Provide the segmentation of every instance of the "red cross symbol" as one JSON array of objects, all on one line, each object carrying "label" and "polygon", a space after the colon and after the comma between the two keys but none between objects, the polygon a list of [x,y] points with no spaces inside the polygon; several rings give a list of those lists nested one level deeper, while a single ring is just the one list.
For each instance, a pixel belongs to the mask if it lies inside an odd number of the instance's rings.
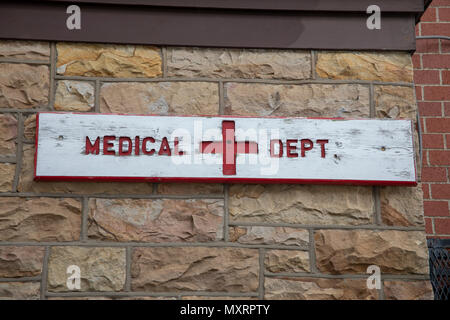
[{"label": "red cross symbol", "polygon": [[223,175],[236,175],[236,158],[237,154],[258,154],[258,144],[255,142],[243,141],[245,142],[235,142],[235,121],[222,121],[222,141],[202,141],[200,148],[201,153],[212,153],[210,154],[222,153],[223,157]]}]

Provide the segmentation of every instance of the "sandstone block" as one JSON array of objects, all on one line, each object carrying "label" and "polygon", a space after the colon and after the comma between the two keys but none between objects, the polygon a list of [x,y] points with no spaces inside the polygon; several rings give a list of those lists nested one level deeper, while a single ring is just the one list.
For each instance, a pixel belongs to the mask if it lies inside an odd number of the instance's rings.
[{"label": "sandstone block", "polygon": [[400,119],[398,118],[410,119],[416,121],[417,106],[413,87],[391,86],[374,86],[374,96],[376,115],[379,118]]},{"label": "sandstone block", "polygon": [[31,277],[40,275],[42,271],[45,248],[41,247],[27,246],[23,247],[5,246],[0,246],[0,277],[3,278],[26,277]]},{"label": "sandstone block", "polygon": [[35,142],[36,124],[36,114],[33,114],[26,117],[25,116],[24,123],[24,139],[30,141]]},{"label": "sandstone block", "polygon": [[196,48],[173,47],[167,49],[167,64],[169,76],[188,77],[238,78],[246,78],[253,79],[257,78],[268,79],[308,79],[311,75],[311,56],[309,51],[295,50],[273,50],[251,49]]},{"label": "sandstone block", "polygon": [[289,250],[268,250],[265,254],[265,260],[264,262],[266,270],[273,273],[288,273],[305,272],[309,272],[310,270],[309,252],[305,251]]},{"label": "sandstone block", "polygon": [[78,200],[67,198],[30,198],[8,197],[2,197],[0,200],[0,241],[71,241],[78,240],[80,235],[81,221],[81,205]]},{"label": "sandstone block", "polygon": [[0,156],[10,156],[15,155],[16,151],[16,146],[15,142],[17,135],[18,130],[17,125],[18,125],[17,120],[13,115],[5,114],[0,114]]},{"label": "sandstone block", "polygon": [[207,115],[213,115],[218,114],[219,108],[218,84],[206,82],[159,82],[157,83],[108,83],[103,85],[101,89],[100,102],[100,111],[104,113],[122,113],[145,114],[159,114],[164,115],[168,114]]},{"label": "sandstone block", "polygon": [[386,230],[381,231],[373,230],[319,230],[315,232],[315,239],[316,263],[318,268],[321,272],[334,274],[355,273],[366,273],[368,265],[376,265],[381,268],[381,273],[394,274],[428,274],[428,251],[424,232],[417,231],[408,231]]},{"label": "sandstone block", "polygon": [[384,187],[380,188],[381,213],[382,221],[385,224],[391,226],[424,226],[423,205],[423,193],[420,185],[416,187]]},{"label": "sandstone block", "polygon": [[85,247],[52,247],[49,258],[48,271],[48,290],[55,292],[73,291],[67,287],[67,268],[72,265],[76,265],[80,268],[81,284],[81,289],[78,291],[121,291],[124,289],[126,273],[125,269],[126,265],[126,254],[124,248],[111,248],[103,247],[99,248]]},{"label": "sandstone block", "polygon": [[26,41],[4,40],[0,40],[0,57],[8,58],[12,59],[31,60],[36,60],[49,61],[50,55],[50,46],[48,42],[34,41]]},{"label": "sandstone block", "polygon": [[94,87],[92,83],[83,81],[62,80],[57,82],[57,87],[55,97],[55,104],[54,106],[55,110],[70,111],[91,111],[94,107]]},{"label": "sandstone block", "polygon": [[327,225],[331,224],[354,225],[369,224],[373,222],[373,209],[374,205],[371,188],[359,186],[328,186],[306,185],[232,185],[230,189],[229,209],[230,221],[237,222],[293,223],[298,224],[320,224]]},{"label": "sandstone block", "polygon": [[243,244],[268,245],[281,245],[305,247],[309,245],[309,230],[284,227],[247,226],[235,226],[229,228],[229,241],[236,242]]},{"label": "sandstone block", "polygon": [[216,241],[223,238],[223,219],[224,205],[223,200],[199,199],[180,200],[176,199],[159,199],[155,200],[145,199],[91,199],[89,205],[89,224],[88,233],[90,238],[118,241],[172,242],[191,242]]},{"label": "sandstone block", "polygon": [[160,50],[157,47],[137,45],[92,44],[83,43],[57,43],[57,73],[62,75],[71,76],[113,77],[131,78],[140,77],[158,77],[162,75],[162,62]]},{"label": "sandstone block", "polygon": [[171,248],[138,248],[134,250],[132,257],[132,290],[137,291],[162,292],[199,291],[224,292],[255,292],[258,287],[258,249],[226,248],[184,247],[173,247]]},{"label": "sandstone block", "polygon": [[40,300],[40,282],[0,282],[0,300]]},{"label": "sandstone block", "polygon": [[319,52],[317,56],[316,67],[317,75],[322,78],[334,79],[339,80],[344,79],[348,79],[389,82],[413,82],[413,69],[411,55],[406,52]]},{"label": "sandstone block", "polygon": [[237,115],[278,116],[323,117],[341,117],[364,118],[369,117],[370,112],[369,101],[369,88],[366,86],[351,84],[332,84],[275,85],[269,84],[225,83],[225,108],[226,114]]},{"label": "sandstone block", "polygon": [[392,300],[433,300],[434,298],[433,290],[431,284],[429,280],[417,281],[402,281],[393,280],[389,281],[384,281],[384,289],[385,299]]},{"label": "sandstone block", "polygon": [[0,163],[0,192],[12,192],[15,173],[15,167],[17,167],[13,164],[5,163]]},{"label": "sandstone block", "polygon": [[0,63],[0,108],[10,108],[29,109],[39,107],[44,107],[48,104],[49,92],[49,70],[48,66],[4,63]]},{"label": "sandstone block", "polygon": [[273,278],[265,277],[265,299],[272,300],[333,300],[374,300],[378,299],[378,294],[377,290],[368,290],[366,284],[366,280],[352,279],[332,279],[310,278]]}]

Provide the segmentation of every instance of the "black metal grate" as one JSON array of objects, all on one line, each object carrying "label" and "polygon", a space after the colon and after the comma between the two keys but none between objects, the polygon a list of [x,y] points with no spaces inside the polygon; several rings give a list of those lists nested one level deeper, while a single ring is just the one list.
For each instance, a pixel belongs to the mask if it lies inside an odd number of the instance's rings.
[{"label": "black metal grate", "polygon": [[430,272],[430,278],[434,293],[434,300],[449,300],[450,294],[450,239],[428,239],[429,258]]}]

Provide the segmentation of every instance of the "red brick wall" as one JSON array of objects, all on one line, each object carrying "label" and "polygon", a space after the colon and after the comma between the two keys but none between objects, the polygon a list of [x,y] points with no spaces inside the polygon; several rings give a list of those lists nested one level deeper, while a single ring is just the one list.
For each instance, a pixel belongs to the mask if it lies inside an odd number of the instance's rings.
[{"label": "red brick wall", "polygon": [[[424,195],[424,210],[428,237],[450,238],[450,214],[449,210],[450,194],[450,69],[450,41],[441,39],[417,39],[417,50],[413,57],[414,69],[414,78],[422,128],[423,158],[423,167],[422,176]],[[416,26],[416,36],[426,36],[437,35],[450,36],[450,0],[434,0],[421,19],[421,23]]]}]

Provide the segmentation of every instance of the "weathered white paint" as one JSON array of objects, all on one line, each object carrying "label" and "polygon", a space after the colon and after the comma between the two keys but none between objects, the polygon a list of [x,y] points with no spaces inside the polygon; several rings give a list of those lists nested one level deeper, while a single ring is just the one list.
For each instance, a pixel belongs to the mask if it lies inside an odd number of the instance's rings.
[{"label": "weathered white paint", "polygon": [[[59,113],[40,113],[38,117],[38,144],[36,162],[36,179],[58,179],[67,180],[80,178],[99,179],[138,179],[159,178],[189,180],[225,181],[303,182],[373,184],[397,184],[414,185],[416,180],[412,127],[410,120],[346,120],[291,118],[258,118],[146,116]],[[184,156],[134,155],[125,156],[103,155],[100,143],[100,155],[85,154],[85,140],[87,135],[93,143],[95,138],[109,135],[131,137],[139,136],[141,140],[148,135],[156,139],[156,153],[163,137],[167,137],[173,153],[174,137],[180,137],[179,149],[186,152]],[[222,121],[234,121],[236,142],[249,141],[258,143],[258,154],[237,154],[236,175],[224,175],[222,170],[223,154],[204,154],[199,152],[201,141],[222,141]],[[280,138],[285,144],[287,139],[328,139],[325,158],[321,158],[321,148],[317,143],[304,157],[300,157],[300,143],[296,143],[299,156],[295,158],[286,158],[286,144],[283,158],[273,158],[269,156],[269,140]],[[117,140],[114,144],[114,150],[119,149]],[[181,137],[183,132],[190,135]]]}]

